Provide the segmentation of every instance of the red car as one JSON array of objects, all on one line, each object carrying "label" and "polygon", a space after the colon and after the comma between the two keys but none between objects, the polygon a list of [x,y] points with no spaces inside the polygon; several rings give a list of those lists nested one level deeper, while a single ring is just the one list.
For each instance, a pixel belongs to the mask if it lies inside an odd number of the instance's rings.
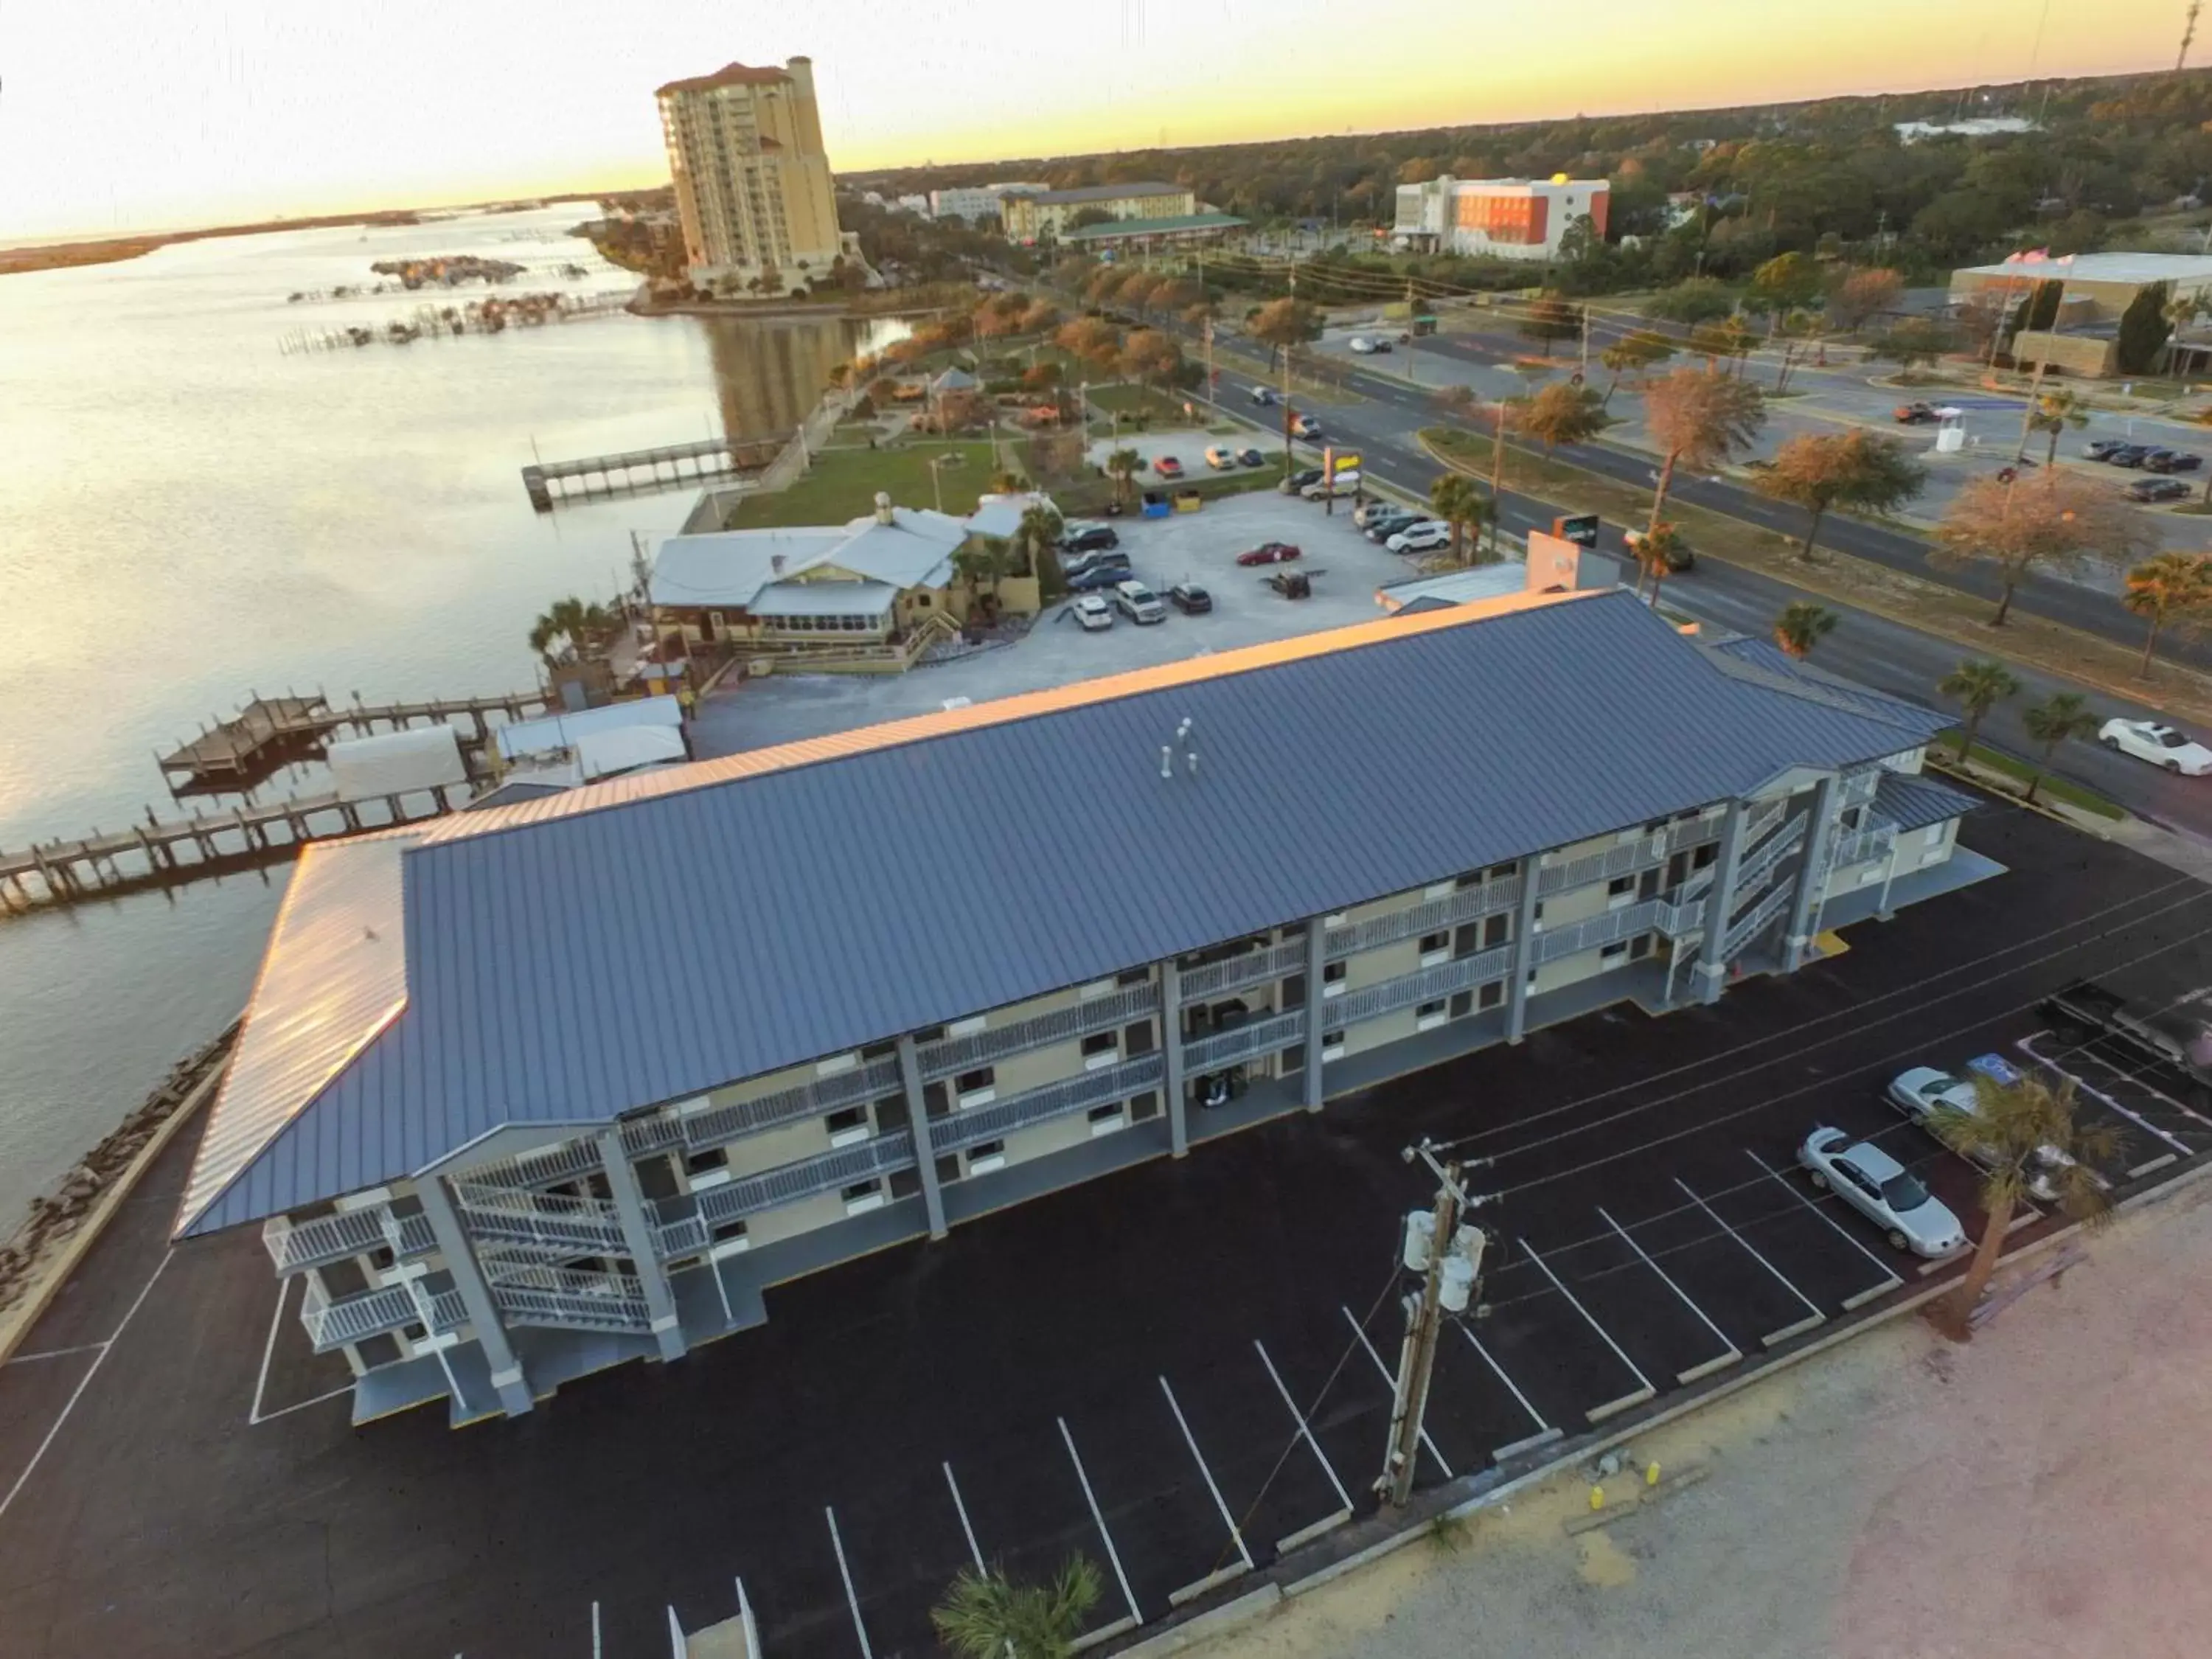
[{"label": "red car", "polygon": [[1303,556],[1301,550],[1297,545],[1271,541],[1237,555],[1236,563],[1244,567],[1261,566],[1297,560]]},{"label": "red car", "polygon": [[1153,462],[1153,469],[1158,476],[1167,478],[1178,478],[1183,476],[1183,468],[1178,459],[1172,456],[1161,456]]}]

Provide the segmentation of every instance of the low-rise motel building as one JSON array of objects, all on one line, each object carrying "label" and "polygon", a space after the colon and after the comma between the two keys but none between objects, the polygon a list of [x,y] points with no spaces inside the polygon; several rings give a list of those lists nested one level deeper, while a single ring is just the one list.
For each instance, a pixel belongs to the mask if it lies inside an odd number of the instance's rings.
[{"label": "low-rise motel building", "polygon": [[1188,219],[1199,213],[1195,193],[1187,186],[1164,182],[1133,182],[1049,191],[1007,198],[1003,201],[1005,232],[1010,240],[1026,243],[1064,238],[1077,217],[1088,212],[1105,214],[1114,222],[1147,219]]},{"label": "low-rise motel building", "polygon": [[[634,1358],[662,1361],[766,1321],[769,1287],[888,1246],[921,1249],[972,1218],[1152,1158],[1205,1157],[1207,1142],[1617,1001],[1658,1012],[1717,1000],[1742,975],[1790,973],[1819,955],[1820,937],[2001,872],[1954,837],[1972,799],[1921,773],[1940,716],[1807,672],[1764,642],[1686,638],[1626,591],[1505,594],[599,784],[304,849],[175,1222],[180,1238],[258,1225],[277,1274],[307,1280],[298,1314],[314,1347],[347,1358],[357,1421],[442,1401],[453,1423],[520,1412],[580,1376]],[[988,890],[947,911],[947,873]]]}]

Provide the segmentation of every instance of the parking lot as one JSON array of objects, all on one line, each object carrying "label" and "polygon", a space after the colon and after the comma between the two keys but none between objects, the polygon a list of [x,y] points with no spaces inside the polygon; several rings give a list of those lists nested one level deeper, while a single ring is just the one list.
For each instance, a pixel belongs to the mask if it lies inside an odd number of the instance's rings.
[{"label": "parking lot", "polygon": [[[1127,516],[1112,521],[1136,577],[1160,593],[1186,580],[1205,586],[1214,603],[1211,613],[1188,617],[1171,608],[1164,623],[1139,626],[1123,617],[1105,632],[1084,633],[1062,601],[1048,605],[1027,638],[969,658],[885,677],[796,675],[732,682],[732,690],[708,698],[699,711],[693,739],[702,757],[810,738],[866,724],[936,711],[951,697],[981,702],[1381,617],[1374,594],[1381,585],[1416,574],[1413,563],[1368,542],[1352,523],[1349,502],[1339,501],[1335,514],[1270,489],[1208,502],[1199,511],[1152,520]],[[1289,542],[1303,550],[1297,567],[1312,577],[1312,597],[1293,602],[1266,586],[1267,570],[1237,567],[1236,554],[1270,539]],[[1205,444],[1219,441],[1198,434],[1194,441],[1164,437],[1145,440],[1202,473]]]},{"label": "parking lot", "polygon": [[1795,1149],[1816,1123],[1877,1139],[1979,1232],[1974,1173],[1881,1101],[1896,1070],[1997,1053],[2069,1069],[2131,1122],[2119,1182],[2160,1179],[2212,1147],[2212,1121],[2128,1060],[2039,1036],[2038,999],[2066,978],[2124,970],[2129,994],[2173,994],[2212,980],[2211,890],[2027,814],[1994,807],[1969,819],[1965,838],[2014,873],[1850,933],[1848,951],[1792,978],[1741,984],[1718,1006],[1650,1020],[1623,1006],[1146,1166],[769,1291],[769,1323],[671,1365],[635,1364],[571,1386],[527,1418],[453,1432],[428,1411],[350,1431],[325,1360],[312,1360],[250,1232],[166,1253],[159,1187],[139,1200],[0,1385],[0,1649],[31,1656],[664,1654],[669,1609],[689,1631],[734,1614],[741,1583],[770,1659],[930,1653],[927,1610],[960,1565],[982,1559],[1036,1578],[1078,1550],[1098,1562],[1107,1589],[1092,1627],[1147,1626],[1373,1510],[1401,1325],[1395,1255],[1401,1214],[1428,1204],[1433,1182],[1401,1150],[1426,1134],[1464,1160],[1492,1243],[1476,1316],[1448,1332],[1429,1408],[1424,1486],[1528,1458],[1870,1314],[1929,1282],[1920,1264],[1795,1170]]}]

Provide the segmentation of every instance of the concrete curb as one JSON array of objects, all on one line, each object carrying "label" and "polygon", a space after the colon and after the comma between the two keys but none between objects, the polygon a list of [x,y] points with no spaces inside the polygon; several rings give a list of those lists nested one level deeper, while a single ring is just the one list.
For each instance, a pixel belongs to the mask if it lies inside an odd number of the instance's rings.
[{"label": "concrete curb", "polygon": [[1178,1653],[1267,1616],[1283,1600],[1285,1591],[1270,1583],[1261,1588],[1119,1651],[1131,1659],[1156,1659]]},{"label": "concrete curb", "polygon": [[146,1174],[185,1124],[197,1115],[228,1070],[227,1054],[159,1127],[57,1254],[40,1267],[38,1281],[16,1304],[0,1315],[0,1365],[7,1363],[72,1277]]}]

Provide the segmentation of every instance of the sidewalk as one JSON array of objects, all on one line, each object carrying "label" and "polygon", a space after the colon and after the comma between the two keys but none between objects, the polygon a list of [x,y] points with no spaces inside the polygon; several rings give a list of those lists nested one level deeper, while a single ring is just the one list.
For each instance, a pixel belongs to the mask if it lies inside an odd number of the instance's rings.
[{"label": "sidewalk", "polygon": [[1673,1476],[1702,1469],[1706,1478],[1608,1524],[1567,1533],[1589,1510],[1585,1480],[1570,1476],[1475,1522],[1452,1541],[1419,1545],[1285,1604],[1272,1617],[1195,1650],[1213,1659],[1431,1659],[1574,1654],[1579,1659],[2179,1659],[2201,1653],[2211,1608],[2191,1455],[2212,1405],[2212,1305],[2200,1288],[2212,1272],[2212,1185],[2197,1184],[2090,1244],[2090,1261],[2025,1295],[1964,1349],[1946,1345],[1917,1320],[1901,1321],[1637,1443],[1633,1453]]}]

